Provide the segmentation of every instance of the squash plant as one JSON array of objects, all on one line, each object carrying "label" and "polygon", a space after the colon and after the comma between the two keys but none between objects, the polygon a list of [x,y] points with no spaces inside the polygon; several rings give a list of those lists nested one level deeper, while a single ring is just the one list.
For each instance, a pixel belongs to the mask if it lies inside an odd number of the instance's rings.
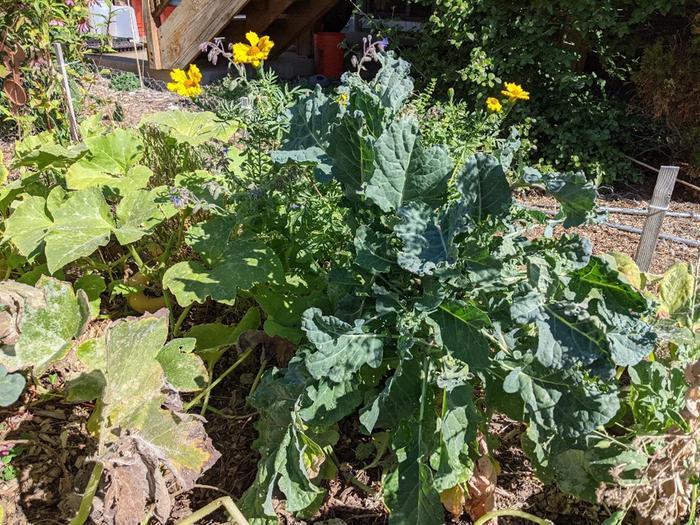
[{"label": "squash plant", "polygon": [[[341,187],[351,260],[330,268],[328,307],[306,309],[301,326],[306,340],[287,368],[270,372],[249,401],[260,413],[257,447],[262,456],[256,480],[243,499],[244,509],[253,523],[276,523],[273,500],[282,494],[287,511],[308,517],[324,501],[323,479],[335,475],[337,464],[331,447],[338,441],[338,421],[351,417],[365,434],[389,430],[393,464],[383,475],[384,498],[394,524],[443,524],[441,493],[456,492],[462,497],[480,453],[477,441],[491,413],[502,412],[526,425],[525,449],[544,477],[565,476],[572,450],[586,449],[588,439],[614,419],[620,408],[619,372],[640,362],[654,350],[656,336],[647,319],[652,303],[623,276],[612,258],[592,256],[590,242],[575,235],[551,236],[552,225],[574,226],[595,218],[595,188],[579,173],[541,173],[531,167],[511,166],[516,139],[495,155],[476,154],[463,163],[455,163],[443,146],[424,146],[418,121],[403,112],[413,88],[408,64],[387,53],[377,76],[369,83],[356,74],[345,74],[338,96],[317,90],[294,107],[289,137],[272,158],[281,165],[311,168],[319,179]],[[542,237],[526,234],[542,218],[514,206],[513,189],[535,186],[551,193],[561,204],[561,212]]]}]

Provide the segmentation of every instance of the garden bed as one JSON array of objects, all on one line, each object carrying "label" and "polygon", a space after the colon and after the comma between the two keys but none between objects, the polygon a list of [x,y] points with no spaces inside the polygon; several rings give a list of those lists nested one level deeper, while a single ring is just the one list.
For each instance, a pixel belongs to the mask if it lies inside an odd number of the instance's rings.
[{"label": "garden bed", "polygon": [[[483,522],[495,510],[512,511],[500,523],[551,522],[565,524],[630,523],[636,514],[654,522],[679,522],[695,512],[700,376],[696,344],[696,249],[660,240],[651,274],[642,274],[632,260],[639,237],[593,224],[597,206],[646,207],[643,197],[603,195],[582,174],[529,167],[520,135],[508,126],[508,114],[531,97],[520,84],[508,83],[481,108],[467,111],[464,104],[432,105],[414,94],[409,66],[379,42],[368,42],[356,72],[328,90],[291,89],[260,68],[254,80],[242,74],[203,94],[196,66],[174,74],[170,89],[190,96],[194,103],[155,89],[116,93],[101,79],[86,84],[81,145],[47,133],[2,146],[11,169],[1,197],[4,279],[0,284],[2,340],[0,379],[3,457],[0,503],[8,522],[179,523],[219,498],[231,497],[252,523],[429,525]],[[696,224],[669,216],[663,231],[697,240]],[[257,61],[268,40],[233,50],[237,61]],[[442,141],[455,113],[469,119],[457,140]],[[221,508],[198,521],[212,524],[230,521]],[[700,213],[699,204],[674,201],[672,210]],[[616,222],[641,228],[644,216],[615,217]],[[555,217],[522,209],[520,203],[555,210]],[[371,80],[361,70],[372,61],[379,71]]]}]

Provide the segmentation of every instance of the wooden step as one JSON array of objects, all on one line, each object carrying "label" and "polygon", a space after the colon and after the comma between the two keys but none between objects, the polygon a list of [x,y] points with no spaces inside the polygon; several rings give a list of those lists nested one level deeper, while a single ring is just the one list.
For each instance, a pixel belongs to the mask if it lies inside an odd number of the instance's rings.
[{"label": "wooden step", "polygon": [[252,0],[241,13],[245,15],[245,19],[233,21],[221,34],[226,38],[226,43],[230,44],[238,42],[245,42],[245,34],[250,31],[256,32],[260,35],[266,34],[267,29],[279,18],[283,16],[285,11],[294,3],[300,0],[281,0],[277,1],[265,0]]},{"label": "wooden step", "polygon": [[278,54],[282,52],[299,37],[305,33],[311,32],[314,26],[337,2],[337,0],[296,0],[285,13],[285,17],[280,17],[268,28],[267,32],[275,43],[274,54]]},{"label": "wooden step", "polygon": [[143,11],[148,43],[149,67],[158,70],[162,69],[185,68],[200,55],[200,44],[211,41],[218,36],[227,36],[227,44],[244,41],[246,31],[269,35],[275,43],[273,54],[278,55],[302,34],[306,34],[305,52],[310,49],[310,35],[314,26],[339,0],[184,0],[159,27],[157,15],[164,9],[165,0],[143,0]]}]

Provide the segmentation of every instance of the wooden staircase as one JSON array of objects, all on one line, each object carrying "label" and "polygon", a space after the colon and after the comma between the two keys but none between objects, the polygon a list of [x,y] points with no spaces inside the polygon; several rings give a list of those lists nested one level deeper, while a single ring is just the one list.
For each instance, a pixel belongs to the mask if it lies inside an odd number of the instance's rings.
[{"label": "wooden staircase", "polygon": [[228,44],[245,40],[245,33],[249,31],[269,35],[275,43],[274,54],[279,54],[290,46],[300,35],[310,32],[315,24],[336,4],[337,0],[184,0],[161,25],[160,16],[167,4],[167,0],[143,0],[143,17],[147,36],[149,67],[154,70],[184,68],[199,56],[201,44],[220,36],[225,37]]}]

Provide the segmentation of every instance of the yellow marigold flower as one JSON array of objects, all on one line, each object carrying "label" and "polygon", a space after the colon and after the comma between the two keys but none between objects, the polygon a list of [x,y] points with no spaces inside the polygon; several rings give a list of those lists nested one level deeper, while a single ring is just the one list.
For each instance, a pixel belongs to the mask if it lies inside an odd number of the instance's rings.
[{"label": "yellow marigold flower", "polygon": [[501,93],[509,98],[511,102],[518,100],[529,100],[529,93],[523,89],[521,85],[515,83],[505,82],[505,89],[502,90]]},{"label": "yellow marigold flower", "polygon": [[232,46],[234,62],[238,64],[251,64],[254,68],[259,68],[262,62],[267,59],[271,51],[274,46],[274,42],[267,36],[260,37],[254,32],[249,32],[245,35],[250,45],[243,43],[237,43]]},{"label": "yellow marigold flower", "polygon": [[498,113],[502,111],[502,105],[500,101],[496,98],[494,97],[488,97],[486,100],[486,105],[489,111],[493,112]]},{"label": "yellow marigold flower", "polygon": [[195,64],[191,64],[187,72],[180,69],[175,69],[170,72],[170,76],[173,82],[167,84],[167,89],[178,94],[178,95],[191,98],[199,96],[202,92],[201,85],[202,75],[199,69]]}]

